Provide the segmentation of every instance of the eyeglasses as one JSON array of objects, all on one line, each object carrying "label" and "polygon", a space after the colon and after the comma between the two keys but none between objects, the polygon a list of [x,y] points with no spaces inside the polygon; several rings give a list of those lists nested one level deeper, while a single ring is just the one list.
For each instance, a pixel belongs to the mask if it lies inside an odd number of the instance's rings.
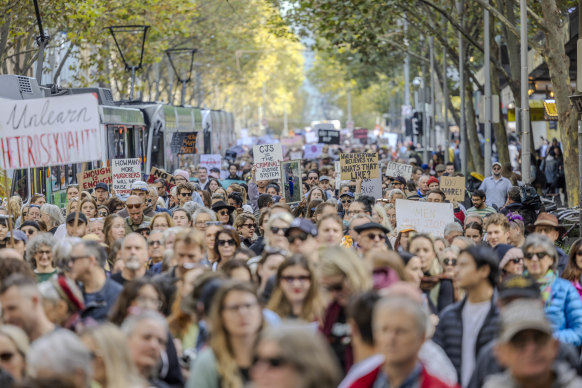
[{"label": "eyeglasses", "polygon": [[223,224],[219,221],[206,221],[204,224],[207,226],[212,226],[210,225],[219,226]]},{"label": "eyeglasses", "polygon": [[252,223],[254,224],[243,224],[243,226],[253,229],[256,227],[256,224]]},{"label": "eyeglasses", "polygon": [[159,240],[151,240],[153,241],[149,241],[148,244],[149,246],[153,246],[157,244],[158,245],[162,245],[162,242]]},{"label": "eyeglasses", "polygon": [[141,296],[138,296],[136,299],[137,302],[143,305],[145,304],[149,304],[159,309],[160,308],[162,304],[160,300],[159,299],[149,298]]},{"label": "eyeglasses", "polygon": [[253,358],[253,365],[264,364],[268,366],[270,368],[277,368],[285,365],[289,362],[280,357],[257,357],[259,356]]},{"label": "eyeglasses", "polygon": [[13,352],[4,352],[0,353],[0,360],[6,362],[10,361],[14,356],[16,354]]},{"label": "eyeglasses", "polygon": [[32,235],[34,234],[36,230],[32,229],[22,229],[20,230],[28,235]]},{"label": "eyeglasses", "polygon": [[445,258],[443,261],[444,265],[449,266],[447,265],[456,266],[457,264],[457,259],[451,259]]},{"label": "eyeglasses", "polygon": [[70,256],[69,258],[69,262],[72,263],[76,262],[77,261],[83,259],[91,257],[87,255],[83,255],[81,256]]},{"label": "eyeglasses", "polygon": [[326,285],[323,287],[329,292],[339,292],[343,290],[344,286],[344,281],[342,281],[337,283]]},{"label": "eyeglasses", "polygon": [[246,303],[227,306],[223,306],[222,310],[230,312],[239,312],[244,311],[242,310],[248,311],[257,306],[258,306],[258,302],[253,302],[251,303]]},{"label": "eyeglasses", "polygon": [[126,204],[126,206],[128,210],[135,209],[139,209],[142,205],[143,204]]},{"label": "eyeglasses", "polygon": [[372,240],[376,240],[377,237],[380,241],[381,240],[385,238],[385,235],[381,233],[370,233],[366,235],[365,235],[368,239]]},{"label": "eyeglasses", "polygon": [[279,234],[279,232],[287,233],[288,227],[274,227],[274,226],[270,228],[270,229],[273,234]]},{"label": "eyeglasses", "polygon": [[282,280],[288,283],[293,283],[296,281],[300,281],[298,282],[303,283],[311,280],[311,277],[308,275],[301,275],[299,276],[281,276],[281,280]]},{"label": "eyeglasses", "polygon": [[223,216],[225,215],[229,215],[229,214],[228,210],[220,210],[218,213],[218,214]]},{"label": "eyeglasses", "polygon": [[514,264],[518,264],[521,263],[522,259],[521,261],[521,258],[512,258],[514,259],[510,259],[510,262]]},{"label": "eyeglasses", "polygon": [[192,192],[184,192],[180,193],[181,196],[184,197],[192,196]]},{"label": "eyeglasses", "polygon": [[540,260],[549,255],[547,252],[542,251],[540,252],[528,252],[524,253],[524,259],[528,260],[532,260],[534,256],[538,258],[538,260]]},{"label": "eyeglasses", "polygon": [[316,180],[319,178],[316,176],[312,176],[308,177],[308,180]]},{"label": "eyeglasses", "polygon": [[352,202],[352,200],[350,199],[346,200],[341,200],[341,203],[344,204],[351,204]]},{"label": "eyeglasses", "polygon": [[217,244],[220,246],[224,246],[229,245],[227,246],[232,246],[236,245],[236,243],[234,239],[229,239],[231,240],[217,240]]},{"label": "eyeglasses", "polygon": [[49,255],[53,252],[49,250],[40,250],[35,253],[39,255],[40,256],[45,255]]},{"label": "eyeglasses", "polygon": [[303,242],[307,240],[308,236],[308,234],[304,232],[302,232],[299,234],[292,235],[287,237],[288,242],[291,244],[292,244],[298,239]]}]

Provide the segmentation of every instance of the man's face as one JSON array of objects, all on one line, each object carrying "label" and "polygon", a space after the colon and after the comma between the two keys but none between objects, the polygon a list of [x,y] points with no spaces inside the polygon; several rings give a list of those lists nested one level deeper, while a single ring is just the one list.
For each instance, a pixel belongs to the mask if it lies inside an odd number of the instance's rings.
[{"label": "man's face", "polygon": [[166,194],[166,185],[163,183],[159,182],[154,184],[157,190],[158,194],[158,196],[165,196]]},{"label": "man's face", "polygon": [[315,173],[309,173],[307,177],[307,182],[310,186],[317,185],[319,176]]},{"label": "man's face", "polygon": [[391,185],[393,189],[404,190],[404,184],[398,181],[393,181]]},{"label": "man's face", "polygon": [[164,248],[162,244],[162,238],[163,234],[159,232],[153,232],[149,234],[148,243],[148,253],[149,257],[154,258],[160,258],[163,256]]},{"label": "man's face", "polygon": [[192,191],[188,189],[184,188],[182,188],[181,190],[180,188],[179,197],[180,205],[181,207],[187,202],[192,200]]},{"label": "man's face", "polygon": [[487,241],[491,247],[495,247],[499,244],[507,244],[507,241],[509,233],[500,225],[491,224],[486,228],[487,235],[486,237]]},{"label": "man's face", "polygon": [[480,208],[483,206],[484,202],[482,198],[478,196],[472,196],[472,202],[475,208]]},{"label": "man's face", "polygon": [[485,266],[478,269],[474,260],[468,253],[461,253],[458,258],[454,273],[454,278],[458,287],[467,290],[472,288],[479,283],[482,271],[485,271]]},{"label": "man's face", "polygon": [[144,204],[147,196],[147,191],[143,190],[131,190],[130,195],[133,196],[137,196],[141,198]]},{"label": "man's face", "polygon": [[423,170],[419,169],[412,175],[413,180],[417,182],[418,182],[418,181],[422,175],[422,171]]},{"label": "man's face", "polygon": [[134,224],[140,224],[143,219],[144,203],[143,199],[137,196],[130,196],[126,202],[126,207],[128,214],[130,218]]},{"label": "man's face", "polygon": [[428,180],[428,178],[426,177],[421,177],[419,180],[419,187],[421,191],[421,192],[425,192],[429,190],[427,182]]},{"label": "man's face", "polygon": [[551,226],[543,225],[538,225],[536,226],[535,227],[534,232],[537,233],[547,236],[552,242],[554,242],[558,239],[559,235],[558,231],[555,227]]},{"label": "man's face", "polygon": [[67,201],[69,201],[73,198],[77,198],[79,194],[79,192],[78,188],[74,187],[69,187],[66,193]]},{"label": "man's face", "polygon": [[79,245],[73,246],[73,248],[69,257],[70,260],[68,264],[71,270],[71,276],[74,280],[78,281],[82,281],[91,274],[91,261],[95,259],[89,257],[83,247]]},{"label": "man's face", "polygon": [[148,259],[148,251],[146,241],[141,235],[131,234],[124,238],[122,247],[121,256],[126,268],[135,271],[145,267]]},{"label": "man's face", "polygon": [[416,319],[412,313],[406,310],[396,309],[385,307],[380,309],[374,314],[373,327],[373,332],[378,351],[384,355],[387,364],[395,367],[406,364],[415,359],[425,339],[424,333],[420,333],[416,323]]},{"label": "man's face", "polygon": [[13,286],[0,295],[0,301],[2,308],[3,323],[14,325],[21,328],[29,335],[31,334],[36,323],[37,319],[35,312],[37,306],[40,302],[39,297],[34,295],[32,291],[25,288],[21,288]]},{"label": "man's face", "polygon": [[236,176],[237,170],[237,169],[235,165],[231,165],[230,167],[229,165],[229,173],[234,176],[235,174]]},{"label": "man's face", "polygon": [[68,221],[66,225],[67,235],[70,237],[82,237],[86,234],[87,228],[87,224],[81,220],[80,219],[76,220],[72,220]]},{"label": "man's face", "polygon": [[369,229],[361,232],[358,238],[358,243],[363,252],[366,253],[372,250],[381,250],[386,248],[385,239],[385,234],[379,229]]},{"label": "man's face", "polygon": [[204,256],[204,252],[198,245],[194,244],[188,244],[183,241],[177,241],[174,245],[174,257],[179,267],[181,267],[185,264],[200,263]]},{"label": "man's face", "polygon": [[427,198],[427,202],[443,203],[441,202],[443,202],[442,196],[440,194],[436,193],[430,193]]},{"label": "man's face", "polygon": [[198,171],[198,176],[200,181],[205,182],[207,182],[206,181],[208,177],[208,173],[206,169],[204,168],[199,168]]},{"label": "man's face", "polygon": [[97,188],[99,189],[96,189],[95,194],[96,201],[99,203],[101,203],[107,200],[108,196],[108,192],[105,190],[101,188]]},{"label": "man's face", "polygon": [[494,165],[492,168],[493,177],[494,175],[496,178],[500,177],[501,173],[501,167],[498,165]]},{"label": "man's face", "polygon": [[449,176],[452,176],[453,175],[455,171],[454,170],[454,165],[447,165],[445,171]]}]

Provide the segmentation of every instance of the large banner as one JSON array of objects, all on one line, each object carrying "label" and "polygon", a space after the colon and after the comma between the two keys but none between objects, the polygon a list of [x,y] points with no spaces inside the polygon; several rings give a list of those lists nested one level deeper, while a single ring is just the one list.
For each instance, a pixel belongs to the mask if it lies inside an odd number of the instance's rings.
[{"label": "large banner", "polygon": [[99,134],[99,115],[97,98],[91,94],[81,94],[79,95],[5,102],[0,103],[0,168],[15,169],[70,164],[102,159],[101,140]]},{"label": "large banner", "polygon": [[281,178],[279,164],[283,159],[282,147],[281,144],[266,144],[264,145],[255,145],[253,148],[253,157],[256,168],[256,180],[267,180],[277,179]]},{"label": "large banner", "polygon": [[396,216],[398,228],[401,229],[405,227],[414,227],[418,233],[424,233],[429,234],[435,237],[443,237],[445,225],[454,222],[453,204],[449,203],[442,203],[415,201],[400,199],[396,199]]},{"label": "large banner", "polygon": [[141,163],[140,158],[132,158],[128,159],[112,159],[112,187],[115,191],[116,194],[123,195],[129,195],[131,190],[131,184],[137,180],[141,180]]}]

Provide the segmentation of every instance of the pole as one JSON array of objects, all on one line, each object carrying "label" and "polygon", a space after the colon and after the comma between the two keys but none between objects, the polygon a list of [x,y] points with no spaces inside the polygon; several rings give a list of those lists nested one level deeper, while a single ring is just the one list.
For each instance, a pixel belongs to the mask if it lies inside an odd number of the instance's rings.
[{"label": "pole", "polygon": [[528,88],[528,53],[527,30],[527,0],[520,0],[520,42],[521,72],[520,76],[521,86],[521,115],[522,137],[521,141],[522,159],[522,166],[521,170],[523,183],[528,185],[531,181],[530,174],[530,167],[531,161],[530,152],[530,114]]},{"label": "pole", "polygon": [[[578,30],[577,53],[577,79],[576,88],[578,93],[582,92],[582,16],[582,0],[578,0]],[[580,121],[580,113],[578,119],[578,165],[579,170],[578,179],[579,189],[578,206],[580,207],[579,216],[579,229],[580,237],[582,237],[582,206],[580,206],[582,203],[582,121]]]},{"label": "pole", "polygon": [[435,91],[436,87],[435,72],[434,40],[433,35],[429,38],[430,58],[430,101],[431,105],[430,126],[430,146],[435,153],[436,151],[437,142],[436,139],[436,114]]},{"label": "pole", "polygon": [[[464,176],[467,176],[468,171],[467,164],[467,135],[465,119],[465,95],[464,62],[465,57],[464,48],[464,43],[462,34],[459,30],[458,34],[459,44],[459,58],[460,98],[461,102],[460,113],[460,145],[461,169]],[[461,26],[464,26],[464,22],[463,18],[464,12],[464,0],[457,0],[457,9],[460,19]]]},{"label": "pole", "polygon": [[427,116],[426,107],[427,95],[425,78],[426,72],[426,66],[425,61],[421,61],[421,74],[422,72],[421,81],[421,108],[423,124],[423,163],[428,163],[429,159],[428,153],[429,143],[428,141],[429,137],[429,132]]},{"label": "pole", "polygon": [[201,107],[202,103],[201,84],[201,75],[198,67],[196,75],[196,79],[197,99],[197,106],[200,107]]},{"label": "pole", "polygon": [[[445,146],[445,163],[452,162],[449,159],[450,136],[449,132],[448,115],[448,95],[447,72],[447,52],[446,47],[443,46],[443,95],[444,117],[444,124]],[[443,15],[443,36],[446,37],[447,29],[447,25],[445,17]]]},{"label": "pole", "polygon": [[492,119],[491,115],[492,111],[491,96],[491,81],[490,58],[490,22],[489,11],[485,9],[484,12],[484,63],[485,83],[484,87],[485,91],[484,100],[484,136],[485,140],[484,149],[484,175],[488,177],[491,173],[492,156],[491,141]]},{"label": "pole", "polygon": [[408,42],[406,37],[407,35],[407,22],[405,18],[404,22],[404,26],[405,46],[407,47],[407,51],[405,56],[404,71],[404,105],[410,106],[411,102],[410,97],[410,56],[408,52]]},{"label": "pole", "polygon": [[44,30],[42,24],[42,19],[40,13],[38,2],[39,1],[35,0],[32,2],[34,3],[35,13],[37,19],[37,23],[39,28],[39,35],[36,39],[36,41],[39,46],[39,51],[37,59],[35,74],[35,78],[37,79],[37,84],[41,85],[42,74],[44,54],[45,47],[49,40],[49,36],[45,35]]},{"label": "pole", "polygon": [[347,91],[347,121],[350,122],[352,121],[352,112],[351,93],[351,85],[349,85]]},{"label": "pole", "polygon": [[135,77],[135,73],[136,69],[135,66],[132,66],[131,69],[131,79],[130,96],[130,100],[133,100],[134,98],[134,91]]},{"label": "pole", "polygon": [[186,80],[182,80],[182,85],[181,102],[181,106],[185,106],[185,102],[186,88],[187,81]]}]

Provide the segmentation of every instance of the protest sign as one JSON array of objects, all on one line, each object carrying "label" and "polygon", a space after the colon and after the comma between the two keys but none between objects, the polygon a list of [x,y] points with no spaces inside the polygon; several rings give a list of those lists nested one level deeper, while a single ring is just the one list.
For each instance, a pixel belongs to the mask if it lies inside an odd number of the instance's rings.
[{"label": "protest sign", "polygon": [[340,155],[341,180],[371,179],[379,177],[378,164],[378,153],[345,153]]},{"label": "protest sign", "polygon": [[406,180],[410,180],[412,175],[413,165],[404,164],[388,161],[385,176],[395,177],[400,176],[406,179]]},{"label": "protest sign", "polygon": [[157,179],[163,179],[168,185],[172,186],[176,185],[175,177],[169,173],[162,169],[156,168],[157,167],[152,167],[150,172],[150,176],[149,177],[148,182],[152,182]]},{"label": "protest sign", "polygon": [[91,94],[81,94],[73,96],[67,96],[4,102],[0,103],[0,153],[0,167],[7,169],[15,169],[70,164],[102,159],[102,143],[100,135],[100,122],[97,98]]},{"label": "protest sign", "polygon": [[281,174],[283,185],[283,192],[285,203],[289,205],[300,202],[303,197],[303,187],[301,179],[301,160],[294,160],[290,161],[281,162]]},{"label": "protest sign", "polygon": [[318,133],[315,131],[310,131],[305,133],[306,143],[316,143],[318,139]]},{"label": "protest sign", "polygon": [[370,196],[376,199],[382,198],[382,178],[378,177],[379,178],[369,179],[363,180],[361,190],[362,195]]},{"label": "protest sign", "polygon": [[447,200],[452,201],[456,201],[460,202],[464,201],[465,197],[465,177],[453,177],[444,175],[440,177],[440,183],[439,187],[445,194]]},{"label": "protest sign", "polygon": [[445,225],[454,221],[453,207],[451,203],[441,203],[429,202],[413,201],[401,199],[396,199],[396,217],[399,228],[411,226],[415,228],[418,233],[424,233],[429,234],[435,237],[443,237]]},{"label": "protest sign", "polygon": [[368,129],[356,129],[353,131],[353,135],[354,139],[358,139],[359,140],[361,144],[367,144],[368,136]]},{"label": "protest sign", "polygon": [[302,136],[296,135],[292,137],[282,137],[280,140],[280,144],[283,146],[289,147],[296,146],[302,146],[303,144],[303,140]]},{"label": "protest sign", "polygon": [[208,172],[213,168],[217,168],[219,171],[221,168],[221,155],[219,154],[204,154],[200,155],[200,166],[202,166],[206,167]]},{"label": "protest sign", "polygon": [[172,136],[170,147],[173,154],[196,154],[196,146],[197,132],[186,133],[180,132],[175,132]]},{"label": "protest sign", "polygon": [[294,160],[298,159],[302,159],[303,155],[301,151],[291,151],[289,154],[289,159]]},{"label": "protest sign", "polygon": [[132,158],[128,159],[113,159],[111,168],[112,174],[112,187],[115,191],[116,194],[123,195],[129,195],[132,183],[137,180],[141,180],[141,165],[140,158]]},{"label": "protest sign", "polygon": [[112,172],[111,167],[103,167],[105,168],[100,168],[81,172],[77,174],[77,180],[80,190],[84,191],[92,189],[96,187],[97,183],[103,182],[109,185],[112,183]]},{"label": "protest sign", "polygon": [[279,163],[283,160],[282,147],[280,144],[266,144],[264,145],[255,145],[253,148],[253,157],[256,168],[256,180],[265,180],[280,179],[280,174]]},{"label": "protest sign", "polygon": [[323,150],[324,144],[307,144],[309,145],[304,145],[304,158],[307,159],[315,159],[321,156]]},{"label": "protest sign", "polygon": [[318,132],[318,143],[325,144],[334,144],[339,145],[340,143],[340,133],[338,130],[332,129],[319,129]]}]

